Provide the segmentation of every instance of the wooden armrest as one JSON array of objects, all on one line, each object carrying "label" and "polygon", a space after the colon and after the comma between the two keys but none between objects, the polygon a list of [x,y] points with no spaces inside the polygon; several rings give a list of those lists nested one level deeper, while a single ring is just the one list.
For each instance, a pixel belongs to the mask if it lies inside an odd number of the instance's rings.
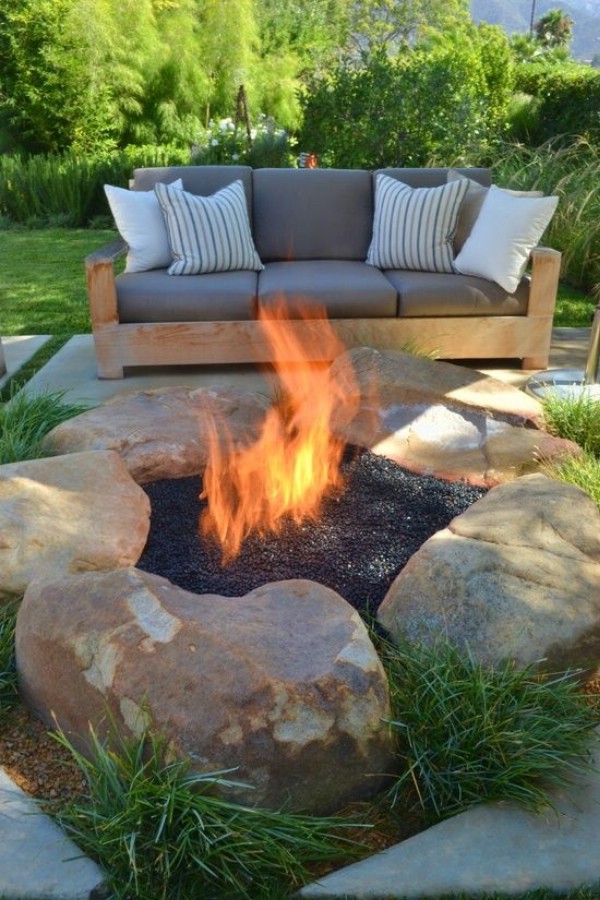
[{"label": "wooden armrest", "polygon": [[93,330],[118,323],[117,299],[115,281],[114,262],[127,252],[128,246],[124,240],[119,237],[87,256],[85,262],[90,310]]},{"label": "wooden armrest", "polygon": [[528,315],[553,315],[559,283],[561,260],[561,253],[554,249],[540,246],[533,249],[530,257],[531,261],[530,287],[528,311]]},{"label": "wooden armrest", "polygon": [[118,237],[92,253],[85,258],[85,264],[87,269],[92,268],[98,264],[113,263],[127,252],[128,246],[126,242],[120,237]]}]

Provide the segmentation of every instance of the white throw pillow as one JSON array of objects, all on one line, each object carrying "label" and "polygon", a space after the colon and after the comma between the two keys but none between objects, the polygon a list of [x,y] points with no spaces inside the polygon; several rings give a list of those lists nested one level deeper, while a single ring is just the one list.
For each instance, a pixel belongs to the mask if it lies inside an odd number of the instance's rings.
[{"label": "white throw pillow", "polygon": [[553,215],[558,202],[558,196],[536,198],[514,195],[492,185],[489,189],[469,237],[454,261],[454,269],[463,274],[475,275],[496,282],[510,294],[516,291],[527,264],[531,251],[538,243]]},{"label": "white throw pillow", "polygon": [[[457,254],[460,250],[471,232],[489,188],[480,184],[473,179],[455,169],[449,169],[447,175],[447,181],[466,179],[468,183],[468,190],[462,204],[454,237],[454,249]],[[540,197],[544,196],[542,191],[518,191],[505,188],[501,188],[504,192],[517,196]]]},{"label": "white throw pillow", "polygon": [[462,201],[469,186],[467,180],[459,180],[435,187],[413,188],[380,172],[376,177],[373,234],[366,261],[370,265],[385,269],[403,269],[436,272],[453,272],[453,238]]},{"label": "white throw pillow", "polygon": [[259,270],[264,268],[255,248],[251,232],[244,188],[240,179],[211,195],[203,197],[162,184],[157,184],[155,188],[156,195],[164,213],[173,259],[168,271],[169,275],[187,275],[236,270]]},{"label": "white throw pillow", "polygon": [[[146,271],[151,269],[167,267],[173,261],[164,216],[154,191],[135,191],[109,185],[103,185],[119,233],[128,245],[128,251],[125,272],[130,273]],[[180,178],[172,183],[171,187],[182,190],[184,186]]]}]

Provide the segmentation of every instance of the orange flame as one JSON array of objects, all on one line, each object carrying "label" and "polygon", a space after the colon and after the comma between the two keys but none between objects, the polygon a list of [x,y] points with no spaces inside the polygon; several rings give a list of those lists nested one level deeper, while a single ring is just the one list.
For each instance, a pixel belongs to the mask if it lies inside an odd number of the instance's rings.
[{"label": "orange flame", "polygon": [[344,351],[344,347],[334,333],[323,310],[312,308],[302,310],[299,319],[289,320],[286,315],[285,305],[280,303],[272,310],[258,309],[258,317],[272,350],[274,370],[278,378],[275,403],[267,411],[258,440],[249,447],[235,448],[230,433],[220,434],[213,420],[209,425],[209,452],[201,499],[207,499],[207,507],[200,518],[203,535],[214,538],[221,545],[224,565],[237,556],[245,539],[253,532],[263,535],[278,532],[286,515],[297,521],[318,517],[321,501],[326,492],[341,485],[340,462],[345,443],[331,434],[331,421],[334,411],[339,415],[341,405],[350,403],[331,382],[328,362]]}]

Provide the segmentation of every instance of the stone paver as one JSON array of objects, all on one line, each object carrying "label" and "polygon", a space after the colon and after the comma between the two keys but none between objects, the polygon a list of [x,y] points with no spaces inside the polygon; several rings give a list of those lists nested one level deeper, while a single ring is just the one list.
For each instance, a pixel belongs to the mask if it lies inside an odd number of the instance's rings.
[{"label": "stone paver", "polygon": [[377,855],[328,875],[319,882],[304,888],[298,894],[303,898],[405,898],[436,897],[448,894],[476,894],[499,892],[521,896],[525,891],[546,888],[563,893],[582,886],[600,885],[600,771],[600,751],[596,750],[593,762],[595,770],[570,789],[554,794],[557,812],[549,811],[540,815],[529,813],[512,804],[483,805],[475,807]]},{"label": "stone paver", "polygon": [[94,862],[83,856],[80,850],[49,817],[40,812],[36,803],[14,784],[5,771],[0,766],[0,896],[9,900],[88,900],[103,895],[104,874]]}]

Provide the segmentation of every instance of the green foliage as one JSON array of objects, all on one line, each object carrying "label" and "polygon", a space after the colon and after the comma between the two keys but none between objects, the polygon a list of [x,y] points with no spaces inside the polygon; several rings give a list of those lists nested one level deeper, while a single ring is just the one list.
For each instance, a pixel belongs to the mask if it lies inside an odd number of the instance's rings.
[{"label": "green foliage", "polygon": [[19,600],[15,600],[8,602],[4,602],[0,607],[0,723],[5,716],[6,712],[18,701],[17,675],[15,663],[14,646],[14,641],[16,622]]},{"label": "green foliage", "polygon": [[383,647],[382,658],[390,683],[392,710],[391,725],[405,770],[391,790],[392,801],[400,805],[413,801],[437,819],[446,818],[480,802],[513,800],[534,811],[552,804],[548,788],[567,785],[571,776],[588,768],[593,731],[598,723],[598,710],[587,703],[574,679],[566,675],[542,677],[529,668],[517,669],[510,661],[489,669],[476,662],[466,650],[452,646],[440,638],[430,647],[405,641]]},{"label": "green foliage", "polygon": [[350,33],[356,46],[360,52],[375,53],[397,53],[399,49],[412,46],[431,30],[448,33],[454,33],[469,23],[469,3],[464,0],[358,0],[353,4],[350,16]]},{"label": "green foliage", "polygon": [[226,897],[271,900],[289,895],[289,889],[305,880],[307,863],[322,860],[331,861],[358,854],[359,846],[340,836],[342,821],[245,807],[223,798],[228,789],[240,786],[228,778],[228,772],[192,773],[185,761],[164,762],[168,752],[166,742],[150,734],[131,740],[113,738],[111,750],[104,746],[91,730],[89,759],[77,751],[63,734],[58,734],[59,743],[68,748],[88,781],[90,802],[67,807],[59,812],[59,820],[83,851],[97,859],[105,867],[115,898],[165,898],[220,900]]},{"label": "green foliage", "polygon": [[[600,508],[600,457],[586,451],[582,457],[567,457],[543,467],[546,474],[563,482],[577,486],[588,494]],[[596,405],[600,406],[597,400]]]},{"label": "green foliage", "polygon": [[285,131],[277,126],[276,122],[260,114],[256,126],[248,130],[242,122],[236,125],[230,117],[217,122],[211,121],[206,129],[202,129],[197,136],[197,143],[192,149],[192,163],[196,165],[235,164],[249,165],[254,168],[265,167],[289,167],[293,161],[291,150],[293,142]]},{"label": "green foliage", "polygon": [[88,225],[100,216],[111,222],[110,214],[103,188],[104,183],[126,186],[134,167],[143,166],[189,164],[189,151],[170,146],[131,146],[120,152],[87,154],[71,151],[58,154],[24,157],[17,155],[0,155],[0,214],[10,222],[31,226],[48,225],[67,227],[79,227]]},{"label": "green foliage", "polygon": [[0,407],[0,464],[39,458],[45,455],[42,446],[43,439],[50,430],[62,422],[84,411],[87,407],[81,404],[64,403],[65,391],[34,394],[21,391]]},{"label": "green foliage", "polygon": [[555,65],[545,62],[527,62],[519,65],[516,70],[516,87],[520,93],[535,98],[535,118],[530,122],[528,132],[514,135],[521,140],[525,139],[532,145],[539,145],[559,135],[581,135],[593,143],[600,144],[600,72],[587,66],[574,63]]},{"label": "green foliage", "polygon": [[545,427],[552,434],[574,441],[586,451],[600,459],[600,403],[589,392],[579,391],[568,396],[564,396],[550,391],[542,400]]},{"label": "green foliage", "polygon": [[508,98],[503,79],[510,85],[510,54],[502,49],[502,40],[496,31],[475,30],[429,39],[422,49],[408,50],[394,58],[382,51],[362,56],[359,64],[346,60],[332,75],[315,79],[303,102],[304,122],[299,138],[301,148],[318,154],[324,165],[343,167],[417,166],[427,164],[432,158],[457,162],[457,152],[463,158],[488,156],[500,135],[502,111]]},{"label": "green foliage", "polygon": [[499,152],[493,164],[494,180],[501,185],[517,189],[540,190],[545,194],[556,194],[560,198],[557,210],[543,239],[545,244],[562,251],[562,276],[571,284],[585,290],[591,290],[600,284],[600,193],[597,188],[600,181],[600,148],[582,139],[576,139],[569,143],[561,138],[536,148],[509,145]]}]

